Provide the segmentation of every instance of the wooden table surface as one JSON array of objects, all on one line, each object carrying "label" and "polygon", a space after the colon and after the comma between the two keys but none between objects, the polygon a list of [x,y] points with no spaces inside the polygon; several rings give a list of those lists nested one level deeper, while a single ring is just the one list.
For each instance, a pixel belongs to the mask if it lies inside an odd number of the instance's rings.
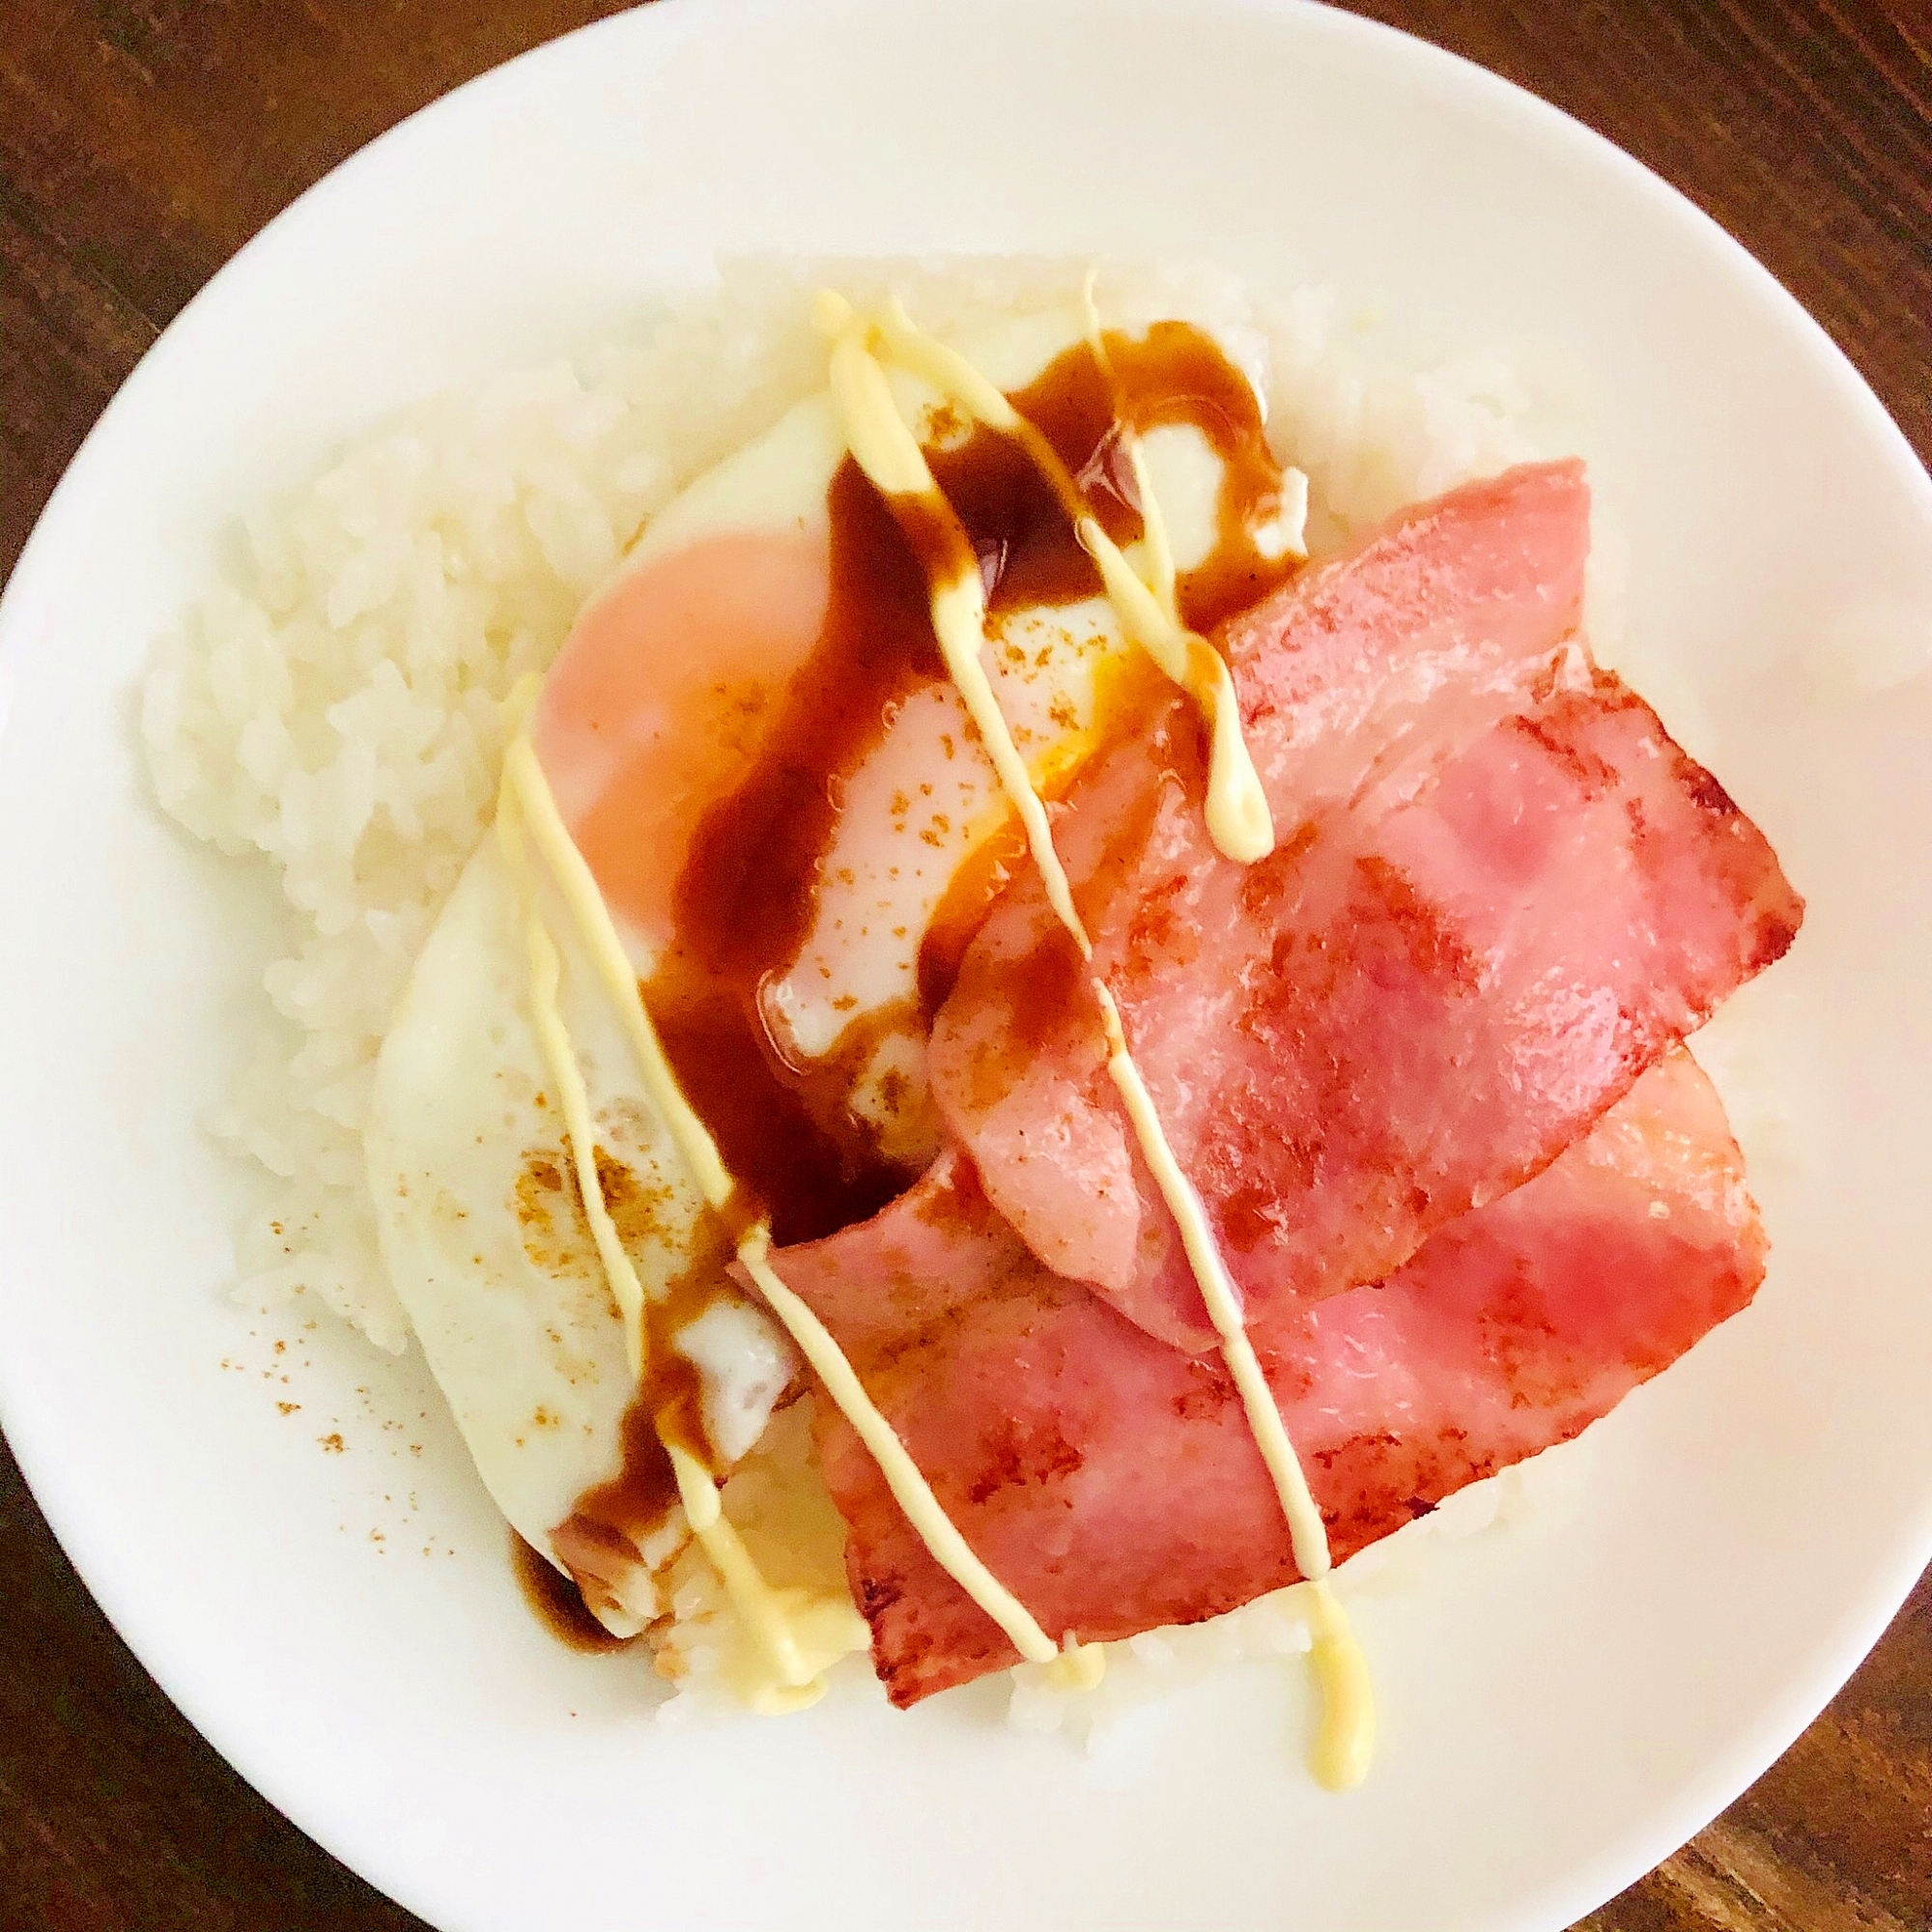
[{"label": "wooden table surface", "polygon": [[[289,200],[363,142],[453,84],[611,7],[577,0],[8,0],[0,24],[0,570],[10,570],[43,503],[92,420],[156,334],[221,264]],[[1925,459],[1932,454],[1932,0],[1356,0],[1356,9],[1435,40],[1530,87],[1605,132],[1703,204],[1792,288],[1857,362]],[[95,1609],[3,1451],[0,1458],[0,1932],[388,1932],[419,1924],[337,1865],[246,1788],[162,1697]],[[1932,1575],[1926,1577],[1870,1661],[1778,1766],[1688,1848],[1586,1922],[1592,1932],[1927,1932],[1932,1926]]]}]

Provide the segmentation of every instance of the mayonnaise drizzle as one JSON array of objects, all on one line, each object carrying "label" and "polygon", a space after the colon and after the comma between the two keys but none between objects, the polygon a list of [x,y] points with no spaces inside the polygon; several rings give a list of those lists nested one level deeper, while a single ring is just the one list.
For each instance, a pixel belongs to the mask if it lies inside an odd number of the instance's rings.
[{"label": "mayonnaise drizzle", "polygon": [[820,298],[820,325],[837,324],[830,360],[830,384],[853,455],[870,481],[889,499],[916,499],[943,536],[954,566],[946,581],[929,585],[932,625],[948,669],[1021,823],[1053,909],[1074,938],[1084,960],[1092,952],[1052,840],[1044,803],[1034,787],[980,661],[987,614],[983,588],[968,534],[935,482],[920,445],[900,417],[883,367],[867,346],[867,326],[838,297]]},{"label": "mayonnaise drizzle", "polygon": [[[1045,437],[963,355],[918,329],[895,298],[874,317],[859,317],[844,298],[828,289],[816,298],[813,319],[834,343],[834,390],[844,409],[838,374],[840,350],[855,372],[859,355],[877,371],[876,378],[850,377],[855,398],[875,387],[902,434],[895,473],[912,476],[914,463],[930,490],[931,480],[917,441],[899,419],[869,345],[875,339],[893,361],[958,403],[981,423],[1018,442],[1056,494],[1082,546],[1094,559],[1122,629],[1195,701],[1210,730],[1209,776],[1205,818],[1215,846],[1236,863],[1249,864],[1266,856],[1274,844],[1270,810],[1241,733],[1237,699],[1228,666],[1207,641],[1181,625],[1173,608],[1172,556],[1167,554],[1167,606],[1148,589],[1093,514],[1081,491]],[[1135,438],[1136,480],[1145,504],[1151,496]],[[1009,783],[1008,793],[1024,817],[1019,796]],[[890,496],[895,490],[875,476],[873,482]]]},{"label": "mayonnaise drizzle", "polygon": [[[941,1566],[999,1626],[1026,1661],[1049,1664],[1067,1683],[1095,1681],[1097,1657],[1077,1645],[1065,1653],[975,1554],[938,1503],[925,1479],[823,1324],[771,1268],[769,1225],[760,1219],[737,1240],[737,1256],[833,1399],[874,1457],[902,1511]],[[682,1094],[644,1005],[637,979],[590,869],[571,838],[528,737],[520,733],[505,754],[503,787],[526,823],[626,1028],[648,1095],[697,1188],[713,1210],[724,1210],[735,1187],[709,1131]],[[745,1570],[704,1543],[695,1518],[692,1523],[749,1626],[770,1634],[776,1628],[764,1599],[738,1595]],[[846,1649],[863,1648],[867,1633],[854,1611],[855,1640]],[[772,1664],[783,1684],[786,1659],[771,1650]],[[593,1163],[584,1198],[597,1184]],[[687,1477],[672,1454],[682,1491]]]},{"label": "mayonnaise drizzle", "polygon": [[[594,1130],[586,1086],[557,1003],[561,960],[542,912],[538,875],[524,842],[526,832],[544,859],[609,988],[611,954],[619,962],[620,1012],[628,1003],[641,1009],[636,983],[597,889],[568,834],[528,739],[520,729],[504,759],[496,825],[498,843],[516,885],[526,931],[533,1025],[548,1067],[557,1088],[574,1168],[593,1239],[623,1321],[632,1374],[640,1379],[646,1353],[643,1291],[611,1219],[596,1165]],[[722,1507],[717,1485],[701,1463],[681,1445],[665,1443],[692,1532],[724,1584],[762,1667],[739,1665],[730,1672],[747,1705],[765,1714],[805,1708],[824,1693],[824,1673],[838,1659],[867,1646],[868,1628],[848,1600],[774,1587],[764,1578]],[[675,1142],[679,1123],[696,1121],[659,1053],[663,1084],[644,1066],[647,1091]],[[512,694],[508,709],[521,727],[538,682],[528,676]],[[712,1175],[692,1163],[701,1190]],[[724,1176],[712,1147],[711,1170]]]},{"label": "mayonnaise drizzle", "polygon": [[1332,1565],[1325,1526],[1249,1337],[1237,1290],[1229,1275],[1198,1194],[1175,1156],[1130,1052],[1111,992],[1097,977],[1092,982],[1102,1012],[1109,1049],[1108,1072],[1123,1100],[1144,1155],[1179,1230],[1188,1259],[1288,1524],[1295,1561],[1307,1583],[1313,1607],[1311,1658],[1322,1691],[1323,1714],[1313,1756],[1318,1779],[1332,1789],[1351,1788],[1364,1778],[1374,1750],[1375,1708],[1367,1663],[1329,1579]]},{"label": "mayonnaise drizzle", "polygon": [[568,831],[528,737],[521,734],[505,753],[505,781],[514,786],[534,842],[549,867],[592,957],[593,964],[626,1029],[650,1102],[686,1163],[695,1184],[713,1208],[723,1206],[733,1186],[710,1135],[679,1088],[642,1005],[635,973],[589,867]]},{"label": "mayonnaise drizzle", "polygon": [[632,1378],[641,1377],[645,1352],[642,1289],[610,1213],[596,1164],[594,1128],[587,1090],[557,1004],[561,968],[557,949],[540,912],[537,878],[525,846],[517,786],[507,765],[499,791],[496,827],[498,843],[515,883],[525,923],[533,1026],[546,1064],[558,1093],[570,1152],[592,1236],[623,1323]]},{"label": "mayonnaise drizzle", "polygon": [[[1166,522],[1148,469],[1143,443],[1136,428],[1122,417],[1117,408],[1116,413],[1141,510],[1143,525],[1143,550],[1149,585],[1163,611],[1178,618],[1178,575]],[[1091,267],[1081,288],[1088,347],[1116,399],[1120,394],[1108,349],[1095,296],[1096,269]]]},{"label": "mayonnaise drizzle", "polygon": [[[929,585],[934,630],[954,681],[1026,832],[1051,905],[1088,963],[1094,952],[1053,842],[1042,801],[1032,784],[980,663],[986,607],[973,549],[895,404],[874,346],[995,429],[1017,437],[1057,486],[1065,471],[1045,441],[966,358],[917,330],[896,301],[871,319],[827,290],[814,306],[819,327],[832,337],[832,385],[854,458],[895,508],[914,497],[923,523],[945,533],[951,575]],[[1322,1691],[1323,1715],[1314,1755],[1317,1776],[1332,1788],[1351,1787],[1365,1776],[1374,1741],[1374,1702],[1365,1662],[1328,1577],[1332,1565],[1324,1525],[1245,1327],[1241,1303],[1193,1184],[1180,1168],[1130,1052],[1112,993],[1097,973],[1090,979],[1107,1035],[1109,1072],[1133,1123],[1137,1141],[1176,1223],[1251,1429],[1275,1489],[1313,1604],[1313,1661]],[[1227,664],[1173,615],[1174,564],[1137,443],[1128,431],[1157,587],[1151,590],[1100,530],[1075,489],[1076,523],[1123,626],[1173,678],[1199,696],[1221,690],[1192,663],[1195,647],[1214,660],[1227,695],[1208,699],[1216,743],[1209,782],[1209,830],[1220,849],[1236,860],[1264,857],[1273,843],[1267,808],[1243,742]],[[1087,299],[1090,338],[1105,358],[1090,283]],[[1217,781],[1223,810],[1220,829],[1213,823]]]},{"label": "mayonnaise drizzle", "polygon": [[825,1672],[842,1657],[867,1646],[869,1631],[851,1603],[796,1589],[776,1589],[762,1575],[723,1508],[717,1485],[703,1463],[678,1443],[665,1443],[691,1530],[725,1586],[746,1629],[766,1659],[767,1672],[742,1674],[740,1688],[747,1703],[761,1714],[776,1715],[810,1707],[825,1693]]},{"label": "mayonnaise drizzle", "polygon": [[1096,1646],[1075,1646],[1062,1653],[1022,1604],[985,1567],[940,1506],[900,1438],[869,1398],[848,1359],[810,1307],[787,1287],[769,1264],[769,1232],[762,1223],[739,1245],[740,1260],[880,1468],[895,1499],[933,1556],[1001,1628],[1028,1662],[1054,1663],[1068,1685],[1097,1682],[1103,1660]]}]

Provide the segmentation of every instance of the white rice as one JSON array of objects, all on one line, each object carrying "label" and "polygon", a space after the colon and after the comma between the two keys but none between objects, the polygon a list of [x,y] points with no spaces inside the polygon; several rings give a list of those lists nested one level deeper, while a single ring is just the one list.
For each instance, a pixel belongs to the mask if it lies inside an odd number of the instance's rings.
[{"label": "white rice", "polygon": [[[424,402],[355,437],[319,476],[243,520],[245,563],[158,642],[143,692],[142,727],[158,802],[195,835],[237,856],[258,856],[291,916],[289,952],[266,971],[262,1036],[210,1120],[213,1133],[255,1170],[260,1201],[238,1235],[238,1291],[253,1300],[315,1296],[389,1350],[407,1345],[407,1319],[379,1264],[359,1136],[376,1055],[417,951],[488,818],[503,742],[499,704],[518,676],[550,663],[585,594],[611,570],[640,526],[679,489],[822,381],[822,350],[807,320],[810,293],[829,280],[861,297],[895,290],[922,323],[942,332],[1077,292],[1085,264],[990,260],[950,264],[747,263],[725,268],[714,292],[579,354]],[[1264,382],[1277,452],[1311,477],[1311,541],[1321,550],[1406,502],[1536,453],[1527,428],[1541,402],[1508,362],[1492,356],[1404,367],[1381,357],[1327,288],[1255,296],[1218,270],[1137,270],[1102,273],[1097,296],[1110,325],[1133,327],[1173,315],[1217,328]],[[1298,1619],[1263,1605],[1210,1642],[1296,1648]],[[1151,1658],[1167,1638],[1137,1640]]]}]

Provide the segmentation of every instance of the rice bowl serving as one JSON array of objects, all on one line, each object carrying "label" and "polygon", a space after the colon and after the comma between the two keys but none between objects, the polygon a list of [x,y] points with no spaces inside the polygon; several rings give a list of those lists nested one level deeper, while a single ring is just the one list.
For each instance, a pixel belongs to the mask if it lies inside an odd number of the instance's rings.
[{"label": "rice bowl serving", "polygon": [[[11,1180],[0,1268],[0,1422],[35,1502],[110,1625],[178,1710],[295,1831],[445,1932],[515,1932],[557,1918],[705,1927],[758,1922],[781,1894],[806,1925],[1309,1926],[1554,1932],[1657,1864],[1759,1776],[1824,1707],[1890,1617],[1930,1550],[1923,855],[1901,829],[1932,811],[1923,754],[1930,492],[1886,412],[1791,296],[1691,205],[1577,124],[1506,83],[1354,15],[1270,1],[890,7],[873,0],[670,0],[602,21],[438,101],[278,217],[167,329],[99,423],[0,599],[0,958]],[[724,1616],[661,1616],[652,1634],[595,1635],[577,1585],[508,1529],[424,1341],[379,1349],[307,1292],[237,1278],[294,1259],[270,1236],[288,1186],[205,1130],[233,1125],[234,1076],[306,1037],[264,995],[270,962],[320,955],[313,923],[245,841],[239,859],[161,808],[141,732],[147,674],[194,633],[213,600],[269,612],[248,533],[317,513],[316,487],[394,432],[473,453],[522,554],[538,557],[505,450],[538,440],[514,426],[533,369],[559,393],[607,388],[661,328],[701,347],[566,474],[689,440],[694,482],[830,387],[822,289],[878,325],[896,294],[913,324],[992,373],[1002,317],[1069,301],[1094,259],[1102,336],[1205,324],[1264,381],[1270,462],[1309,477],[1309,557],[1227,643],[1237,693],[1316,640],[1305,620],[1325,582],[1371,615],[1369,559],[1542,504],[1534,577],[1567,596],[1588,497],[1583,635],[1767,836],[1806,899],[1791,952],[1688,1040],[1745,1154],[1770,1248],[1760,1290],[1576,1439],[1529,1454],[1501,1426],[1579,1423],[1631,1372],[1628,1352],[1506,1411],[1465,1298],[1321,1295],[1289,1334],[1253,1262],[1305,1263],[1280,1240],[1229,1255],[1284,1431],[1328,1518],[1332,1590],[1353,1628],[1378,1739],[1365,1782],[1339,1800],[1309,1776],[1323,1665],[1309,1656],[1311,1595],[1287,1581],[1284,1517],[1183,1277],[1100,1282],[1041,1262],[1013,1170],[996,1221],[923,1174],[878,1211],[771,1264],[820,1316],[969,1548],[1043,1630],[1102,1651],[1091,1690],[1000,1664],[998,1623],[977,1623],[810,1372],[794,1375],[723,1510],[773,1589],[904,1583],[895,1633],[987,1668],[977,1681],[891,1709],[877,1670],[856,1654],[796,1717],[740,1709]],[[1080,841],[1099,771],[1042,774],[1048,825],[1180,1173],[1219,1213],[1212,1131],[1261,1122],[1305,1150],[1309,1116],[1278,1078],[1236,1089],[1255,993],[1342,982],[1251,970],[1312,929],[1292,908],[1219,896],[1258,867],[1281,868],[1299,829],[1293,798],[1269,792],[1278,856],[1238,873],[1177,809],[1157,816],[1217,904],[1211,972],[1118,954],[1120,909],[1173,875],[1097,878]],[[1650,1203],[1747,1262],[1749,1229],[1706,1115],[1691,1135],[1595,1143],[1475,1214],[1593,1209],[1652,1257]],[[1029,858],[1001,952],[1039,954],[1069,1001],[1009,1100],[1061,1094],[1091,1144],[1133,1151],[1086,982],[1040,925]],[[359,993],[352,975],[328,996],[367,998],[350,1057],[397,1066],[388,1039],[459,882],[500,840],[498,751],[538,707],[494,733],[398,966]],[[1408,1442],[1443,1449],[1458,1427],[1504,1461],[1415,1518],[1439,1486],[1358,1445],[1369,1408],[1406,1400]],[[927,1301],[903,1380],[831,1290],[980,1283],[971,1321]],[[825,1543],[794,1573],[759,1520],[767,1458],[815,1481]],[[534,676],[607,585],[630,581],[626,509],[611,513],[608,565],[529,578],[556,601]],[[504,1182],[528,1175],[552,1264],[579,1249],[576,1163],[545,1109],[559,1185],[504,1152]],[[367,1140],[377,1075],[324,1103],[360,1111],[341,1168],[383,1260]],[[1622,879],[1577,863],[1525,944],[1575,928]],[[1160,744],[1172,770],[1200,713],[1143,646],[1133,675],[1153,706],[1183,704]],[[457,1179],[482,1187],[514,1102],[469,1113]],[[537,987],[514,896],[514,954],[475,975],[523,1009]],[[563,1024],[593,1094],[604,1063],[561,958]],[[1351,1056],[1377,1097],[1344,1123],[1443,1117],[1391,1106],[1387,1055]],[[502,1243],[449,1252],[529,1266],[518,1199],[492,1204]],[[1347,734],[1302,740],[1324,825]],[[1301,349],[1271,361],[1225,332],[1291,316]],[[1414,847],[1378,854],[1439,906],[1450,876]],[[703,1552],[679,1552],[688,1611],[720,1596]],[[1208,260],[1247,278],[1162,270],[1136,298],[1131,263]],[[996,1038],[996,970],[952,1018]],[[1293,707],[1243,721],[1258,773]],[[1198,1063],[1211,1114],[1189,1114],[1170,1047]],[[1184,564],[1182,484],[1152,479]],[[691,1006],[644,1006],[668,1053]],[[285,768],[323,771],[341,740],[305,741]],[[923,250],[1027,254],[900,269]],[[609,1179],[613,1222],[636,1231],[641,1205]],[[1690,1340],[1693,1322],[1652,1331],[1653,1363]],[[1394,633],[1351,621],[1359,667]],[[1155,1481],[1184,1452],[1213,1480]],[[542,901],[560,956],[581,928]]]},{"label": "rice bowl serving", "polygon": [[[1520,374],[1493,361],[1407,369],[1376,359],[1329,290],[1253,292],[1214,270],[968,261],[748,264],[630,336],[413,408],[353,443],[303,493],[246,520],[244,566],[158,645],[142,693],[142,737],[159,803],[200,838],[269,862],[296,940],[268,975],[264,1038],[211,1122],[262,1180],[239,1251],[243,1293],[316,1298],[387,1350],[420,1341],[492,1495],[515,1528],[679,1694],[787,1710],[870,1663],[901,1705],[1023,1659],[1013,1714],[1035,1727],[1212,1654],[1310,1649],[1329,1692],[1317,1767],[1338,1784],[1367,1769],[1373,1697],[1328,1566],[1587,1426],[1751,1297],[1766,1247],[1719,1100],[1682,1040],[1795,935],[1802,908],[1753,827],[1617,677],[1618,547]],[[1662,677],[1637,682],[1687,735],[1696,725]]]}]

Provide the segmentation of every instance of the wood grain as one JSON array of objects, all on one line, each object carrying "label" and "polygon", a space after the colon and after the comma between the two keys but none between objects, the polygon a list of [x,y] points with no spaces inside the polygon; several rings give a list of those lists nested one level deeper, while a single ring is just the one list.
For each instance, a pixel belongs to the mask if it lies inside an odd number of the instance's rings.
[{"label": "wood grain", "polygon": [[[466,77],[614,7],[574,0],[9,0],[0,23],[0,569],[10,569],[44,499],[96,414],[157,332],[226,258],[294,195],[380,130]],[[1932,0],[1356,0],[1356,10],[1419,33],[1529,86],[1628,148],[1702,204],[1791,286],[1859,365],[1926,459],[1932,440]],[[8,1456],[0,1459],[0,1926],[80,1932],[396,1932],[418,1923],[342,1869],[250,1791],[181,1719],[115,1636],[55,1547]],[[1932,1577],[1926,1578],[1865,1665],[1780,1763],[1717,1824],[1577,1932],[1926,1932],[1932,1925]]]}]

